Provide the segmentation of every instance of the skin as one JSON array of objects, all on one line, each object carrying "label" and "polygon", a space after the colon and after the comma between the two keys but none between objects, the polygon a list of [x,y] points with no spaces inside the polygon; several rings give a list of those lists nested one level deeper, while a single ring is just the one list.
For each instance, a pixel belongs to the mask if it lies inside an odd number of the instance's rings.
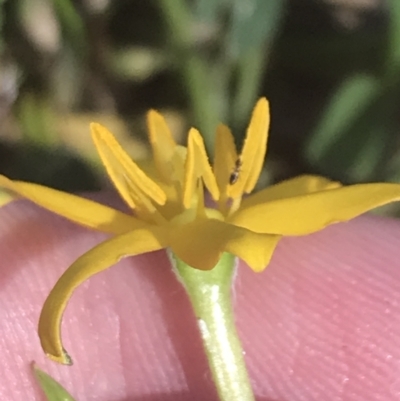
[{"label": "skin", "polygon": [[[195,321],[185,294],[169,268],[164,251],[126,259],[105,272],[94,277],[76,291],[68,306],[63,323],[64,345],[74,360],[73,367],[60,366],[43,356],[36,331],[40,310],[46,296],[62,272],[80,255],[107,236],[81,228],[26,201],[17,201],[0,208],[0,352],[2,356],[2,374],[0,378],[0,400],[41,401],[45,399],[33,378],[29,367],[32,360],[64,385],[78,401],[176,401],[217,400],[203,352]],[[342,401],[399,400],[400,393],[400,221],[364,216],[351,222],[334,225],[320,232],[309,236],[285,239],[280,243],[269,268],[257,275],[241,263],[234,288],[234,300],[239,334],[242,340],[253,386],[258,401],[338,400]]]}]

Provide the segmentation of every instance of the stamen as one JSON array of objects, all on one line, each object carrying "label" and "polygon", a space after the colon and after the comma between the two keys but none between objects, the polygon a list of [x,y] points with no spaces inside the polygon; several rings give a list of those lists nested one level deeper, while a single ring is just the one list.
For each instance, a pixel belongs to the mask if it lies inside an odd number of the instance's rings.
[{"label": "stamen", "polygon": [[204,198],[204,189],[202,181],[199,178],[197,185],[197,210],[196,217],[205,218],[206,216]]},{"label": "stamen", "polygon": [[215,150],[215,154],[213,166],[213,169],[220,192],[220,198],[218,202],[218,208],[224,215],[227,208],[228,196],[228,189],[230,184],[232,173],[235,168],[235,162],[238,158],[233,136],[230,130],[227,126],[220,124],[217,128],[216,133]]},{"label": "stamen", "polygon": [[121,147],[112,134],[104,127],[99,124],[91,123],[92,137],[98,152],[107,171],[113,183],[123,199],[132,209],[138,206],[148,198],[160,205],[166,204],[166,195],[162,189],[138,167]]},{"label": "stamen", "polygon": [[238,178],[228,187],[228,196],[234,199],[242,197],[244,193],[250,193],[254,188],[257,182],[263,166],[266,151],[269,123],[270,119],[269,114],[269,107],[268,102],[265,98],[261,98],[257,103],[253,112],[252,117],[247,132],[246,137],[240,157],[241,162],[240,173],[234,178]]},{"label": "stamen", "polygon": [[172,183],[174,164],[172,161],[174,157],[177,145],[167,124],[163,116],[155,110],[150,110],[147,115],[147,120],[149,139],[153,152],[153,156],[156,167],[160,177],[167,183]]},{"label": "stamen", "polygon": [[231,204],[232,205],[228,206],[228,216],[232,215],[234,213],[239,209],[242,199],[241,197],[237,197],[239,198],[232,199]]},{"label": "stamen", "polygon": [[197,190],[197,182],[200,177],[214,200],[219,200],[219,189],[214,175],[208,160],[203,140],[198,130],[192,128],[189,132],[188,139],[187,156],[185,166],[185,175],[183,199],[183,204],[186,209],[192,207],[193,197]]}]

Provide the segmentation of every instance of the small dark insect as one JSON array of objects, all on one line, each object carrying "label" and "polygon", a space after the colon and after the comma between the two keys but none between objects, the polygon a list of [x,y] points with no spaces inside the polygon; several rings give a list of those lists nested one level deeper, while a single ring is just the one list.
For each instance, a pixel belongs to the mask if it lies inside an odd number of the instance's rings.
[{"label": "small dark insect", "polygon": [[239,177],[240,169],[242,165],[242,162],[239,157],[235,162],[235,166],[229,178],[229,184],[232,185],[236,183]]}]

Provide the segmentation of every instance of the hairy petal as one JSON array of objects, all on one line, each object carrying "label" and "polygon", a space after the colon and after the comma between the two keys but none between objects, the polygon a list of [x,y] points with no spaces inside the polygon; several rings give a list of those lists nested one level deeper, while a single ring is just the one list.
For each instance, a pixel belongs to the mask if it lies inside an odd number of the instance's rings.
[{"label": "hairy petal", "polygon": [[226,200],[230,177],[235,167],[235,163],[238,157],[234,141],[234,139],[230,130],[226,125],[219,124],[216,131],[215,150],[215,154],[213,168],[216,179],[221,195],[221,201],[225,202]]}]

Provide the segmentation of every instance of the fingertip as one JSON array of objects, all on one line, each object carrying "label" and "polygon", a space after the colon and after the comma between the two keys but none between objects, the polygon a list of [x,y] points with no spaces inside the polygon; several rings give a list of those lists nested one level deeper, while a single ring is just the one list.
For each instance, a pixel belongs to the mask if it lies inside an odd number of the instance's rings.
[{"label": "fingertip", "polygon": [[318,233],[304,237],[286,238],[280,243],[269,267],[255,279],[254,274],[244,267],[241,269],[237,286],[237,318],[249,365],[258,393],[276,399],[296,399],[300,395],[307,399],[338,399],[348,400],[369,399],[372,393],[383,400],[393,400],[397,371],[396,364],[400,364],[400,346],[396,334],[400,328],[400,258],[400,226],[399,221],[368,216],[343,224],[338,224]]}]

